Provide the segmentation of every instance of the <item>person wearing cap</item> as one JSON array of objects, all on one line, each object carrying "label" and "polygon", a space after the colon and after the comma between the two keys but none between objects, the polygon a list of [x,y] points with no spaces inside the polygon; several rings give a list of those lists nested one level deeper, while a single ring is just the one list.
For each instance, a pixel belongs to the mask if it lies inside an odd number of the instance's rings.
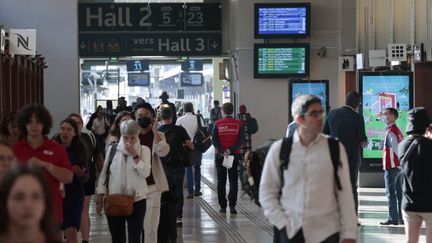
[{"label": "person wearing cap", "polygon": [[382,118],[383,122],[386,126],[384,143],[382,161],[384,173],[385,184],[389,215],[387,221],[380,222],[381,225],[394,225],[403,224],[401,211],[402,189],[402,179],[401,175],[400,162],[397,155],[397,151],[398,145],[403,139],[402,133],[395,123],[398,117],[398,111],[393,108],[386,108]]},{"label": "person wearing cap", "polygon": [[358,211],[358,201],[357,186],[358,176],[361,160],[361,147],[367,145],[367,138],[365,131],[364,119],[362,115],[358,113],[358,109],[361,103],[361,95],[355,91],[350,91],[346,96],[345,105],[339,108],[330,111],[324,124],[323,133],[339,139],[345,147],[348,158],[350,175],[355,204],[356,212]]},{"label": "person wearing cap", "polygon": [[177,112],[175,104],[172,103],[168,101],[169,96],[168,95],[166,91],[165,91],[158,97],[161,99],[161,103],[158,107],[159,110],[161,106],[161,105],[165,104],[169,105],[170,108],[173,116],[172,119],[173,124],[175,124],[177,120]]},{"label": "person wearing cap", "polygon": [[424,220],[426,224],[426,242],[432,242],[432,150],[432,140],[428,139],[423,136],[431,121],[425,109],[421,107],[412,109],[408,112],[406,132],[408,136],[404,138],[398,146],[398,155],[401,162],[403,179],[402,213],[405,225],[405,234],[409,243],[418,242],[422,223]]}]

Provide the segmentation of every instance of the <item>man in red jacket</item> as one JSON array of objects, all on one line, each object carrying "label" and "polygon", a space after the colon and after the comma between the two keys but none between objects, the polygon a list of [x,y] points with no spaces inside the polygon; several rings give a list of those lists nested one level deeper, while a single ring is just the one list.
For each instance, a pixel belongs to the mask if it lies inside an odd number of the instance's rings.
[{"label": "man in red jacket", "polygon": [[398,113],[396,109],[392,108],[386,108],[383,117],[383,121],[386,126],[385,137],[383,149],[383,155],[382,159],[385,181],[386,194],[388,203],[389,215],[388,220],[379,224],[384,225],[394,225],[403,224],[401,211],[402,189],[402,180],[400,164],[397,154],[398,145],[403,139],[401,131],[396,125],[396,121],[398,117]]},{"label": "man in red jacket", "polygon": [[[227,171],[228,173],[230,186],[228,198],[231,214],[236,214],[237,212],[235,208],[237,200],[238,186],[238,162],[241,156],[240,153],[240,148],[245,139],[245,134],[242,122],[239,120],[232,117],[233,111],[233,104],[228,102],[228,103],[223,104],[222,109],[224,116],[224,118],[215,122],[212,132],[212,142],[216,150],[216,160],[217,178],[218,182],[217,186],[218,190],[218,201],[221,208],[219,212],[222,213],[226,213],[227,202],[226,195],[226,189]],[[223,159],[231,155],[235,157],[231,168],[223,167]]]}]

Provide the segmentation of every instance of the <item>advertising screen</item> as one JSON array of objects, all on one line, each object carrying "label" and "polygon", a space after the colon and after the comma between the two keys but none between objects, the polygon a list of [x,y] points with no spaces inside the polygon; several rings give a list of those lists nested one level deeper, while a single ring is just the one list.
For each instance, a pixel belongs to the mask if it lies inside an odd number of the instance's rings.
[{"label": "advertising screen", "polygon": [[255,44],[254,49],[254,78],[280,78],[303,77],[307,77],[309,74],[309,44],[305,43],[297,43],[293,44]]},{"label": "advertising screen", "polygon": [[128,73],[128,86],[149,86],[150,84],[150,73]]},{"label": "advertising screen", "polygon": [[285,38],[296,38],[309,36],[310,32],[310,3],[285,3],[281,4],[255,4],[255,38],[272,38],[276,37]]},{"label": "advertising screen", "polygon": [[362,95],[362,103],[360,107],[360,111],[364,117],[366,133],[368,140],[368,145],[363,150],[363,158],[367,161],[369,158],[369,167],[381,167],[382,149],[385,136],[386,125],[382,121],[383,114],[386,108],[394,108],[398,110],[399,116],[395,124],[401,129],[404,136],[406,136],[405,130],[407,121],[407,111],[412,108],[412,72],[360,72],[360,91]]},{"label": "advertising screen", "polygon": [[316,96],[320,98],[324,109],[328,112],[329,106],[329,80],[290,80],[289,91],[289,107],[290,121],[292,121],[291,112],[291,104],[298,96],[307,94],[311,94]]}]

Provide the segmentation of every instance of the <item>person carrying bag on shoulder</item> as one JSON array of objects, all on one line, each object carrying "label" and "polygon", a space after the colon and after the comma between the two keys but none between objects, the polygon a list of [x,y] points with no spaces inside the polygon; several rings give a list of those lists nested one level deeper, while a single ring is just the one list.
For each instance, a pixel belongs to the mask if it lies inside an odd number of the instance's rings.
[{"label": "person carrying bag on shoulder", "polygon": [[[97,191],[98,195],[97,206],[97,211],[100,216],[104,207],[113,243],[122,242],[126,242],[126,237],[125,224],[127,220],[128,243],[139,243],[143,226],[146,209],[147,186],[146,179],[150,174],[151,166],[151,153],[149,148],[140,144],[138,136],[140,129],[138,123],[134,120],[128,120],[120,123],[120,129],[121,137],[119,143],[110,146],[99,180]],[[103,198],[105,194],[105,205],[103,208]]]}]

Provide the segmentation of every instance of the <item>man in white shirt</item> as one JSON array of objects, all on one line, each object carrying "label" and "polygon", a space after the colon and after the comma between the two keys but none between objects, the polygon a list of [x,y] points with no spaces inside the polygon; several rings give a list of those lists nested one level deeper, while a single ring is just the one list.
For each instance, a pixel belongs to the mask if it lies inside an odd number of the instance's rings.
[{"label": "man in white shirt", "polygon": [[281,160],[279,156],[281,148],[282,140],[276,141],[270,148],[264,164],[259,191],[260,202],[264,211],[264,214],[275,227],[275,242],[338,243],[340,238],[342,243],[356,243],[356,227],[357,221],[354,206],[354,201],[351,187],[347,157],[343,145],[339,143],[339,157],[341,165],[337,171],[337,176],[340,182],[341,190],[336,187],[336,182],[333,163],[331,159],[327,136],[321,133],[324,112],[319,98],[311,95],[301,95],[292,104],[292,114],[299,127],[294,133],[292,145],[287,169],[283,170],[283,179],[281,179]]},{"label": "man in white shirt", "polygon": [[[201,196],[202,194],[200,185],[200,181],[201,173],[200,169],[202,157],[202,153],[195,151],[194,156],[194,165],[186,167],[187,181],[188,194],[187,198],[193,198],[193,196]],[[179,117],[177,121],[176,120],[176,125],[184,127],[188,134],[192,142],[196,133],[198,128],[198,116],[194,115],[193,112],[194,110],[192,102],[185,102],[183,105],[183,109],[185,113],[184,116]],[[201,126],[203,126],[205,122],[201,119],[201,115],[200,118]]]}]

